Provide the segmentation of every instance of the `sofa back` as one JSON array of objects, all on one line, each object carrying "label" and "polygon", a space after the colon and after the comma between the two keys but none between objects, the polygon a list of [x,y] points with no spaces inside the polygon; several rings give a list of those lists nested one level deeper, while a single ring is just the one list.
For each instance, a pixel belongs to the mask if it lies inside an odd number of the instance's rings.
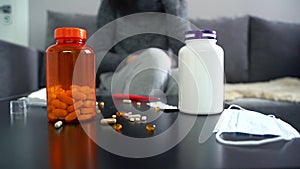
[{"label": "sofa back", "polygon": [[256,17],[251,17],[250,20],[249,45],[249,51],[248,55],[249,59],[249,81],[263,81],[286,76],[300,77],[300,24],[278,22],[270,21]]},{"label": "sofa back", "polygon": [[238,17],[233,18],[225,17],[214,19],[191,19],[190,21],[196,26],[200,29],[211,29],[216,30],[217,34],[217,43],[223,48],[224,52],[225,77],[226,82],[244,82],[248,81],[249,77],[248,46],[248,38],[249,20],[249,16],[244,16]]},{"label": "sofa back", "polygon": [[56,42],[54,38],[54,31],[56,28],[63,27],[78,27],[86,29],[88,34],[87,35],[89,38],[97,29],[97,18],[95,15],[77,14],[57,12],[51,11],[47,11],[47,26],[46,35],[45,50]]},{"label": "sofa back", "polygon": [[0,41],[0,98],[27,93],[28,92],[33,91],[38,89],[39,60],[39,52],[33,49],[2,41]]},{"label": "sofa back", "polygon": [[271,21],[251,16],[241,16],[239,17],[226,17],[214,19],[191,19],[191,22],[201,29],[213,29],[217,31],[218,40],[218,44],[223,47],[225,54],[225,70],[226,82],[232,83],[243,82],[248,82],[265,81],[280,77],[289,76],[300,77],[300,24],[287,23]]},{"label": "sofa back", "polygon": [[[225,82],[233,83],[263,81],[286,76],[300,77],[300,69],[298,65],[300,65],[300,24],[296,24],[270,21],[256,17],[245,15],[247,16],[229,17],[222,17],[214,19],[190,19],[191,23],[198,27],[200,29],[213,29],[217,31],[218,41],[217,43],[224,49],[225,55]],[[49,11],[48,14],[48,21],[46,46],[45,48],[55,43],[53,36],[55,28],[63,26],[70,26],[81,27],[87,29],[90,37],[97,29],[96,22],[97,17],[92,15],[76,14],[68,14]],[[43,83],[45,80],[45,73],[42,73],[41,78]]]}]

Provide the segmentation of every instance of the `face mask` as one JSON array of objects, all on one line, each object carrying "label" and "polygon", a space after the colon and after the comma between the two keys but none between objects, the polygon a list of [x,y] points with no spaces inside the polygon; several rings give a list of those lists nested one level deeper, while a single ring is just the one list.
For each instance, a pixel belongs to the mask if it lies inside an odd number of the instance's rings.
[{"label": "face mask", "polygon": [[[272,142],[282,140],[290,140],[294,138],[300,138],[299,134],[292,126],[278,118],[272,115],[266,115],[253,111],[246,110],[236,105],[232,105],[227,109],[224,110],[214,130],[216,133],[216,137],[217,141],[224,144],[235,145],[258,145]],[[226,134],[232,136],[236,137],[235,139],[227,139],[221,136]],[[239,109],[231,109],[234,107]],[[240,140],[238,137],[241,137]]]}]

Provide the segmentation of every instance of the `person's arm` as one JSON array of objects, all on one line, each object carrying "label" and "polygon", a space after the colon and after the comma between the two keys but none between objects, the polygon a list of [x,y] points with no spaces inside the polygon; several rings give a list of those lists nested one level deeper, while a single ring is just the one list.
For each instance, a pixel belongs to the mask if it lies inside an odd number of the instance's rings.
[{"label": "person's arm", "polygon": [[112,48],[115,44],[115,36],[116,26],[115,22],[113,22],[116,18],[116,9],[112,8],[111,3],[110,5],[110,0],[103,0],[100,7],[98,12],[97,23],[98,30],[97,32],[91,41],[93,45],[92,46],[96,52],[97,58],[98,73],[109,72],[113,72],[126,56],[119,53],[114,52],[113,48]]},{"label": "person's arm", "polygon": [[[173,15],[179,17],[177,20],[176,18],[174,23],[174,19],[170,20],[167,20],[168,36],[169,36],[168,41],[169,48],[171,49],[173,54],[177,56],[180,49],[184,44],[184,33],[190,29],[190,25],[188,20],[187,19],[187,10],[188,12],[187,5],[187,1],[185,0],[162,0],[163,6],[164,4],[165,13]],[[173,57],[176,61],[177,62],[178,57]],[[174,37],[177,39],[172,38],[170,37]]]},{"label": "person's arm", "polygon": [[116,13],[115,8],[114,10],[110,4],[109,0],[102,0],[98,13],[97,20],[97,26],[98,28],[102,28],[105,25],[116,19]]}]

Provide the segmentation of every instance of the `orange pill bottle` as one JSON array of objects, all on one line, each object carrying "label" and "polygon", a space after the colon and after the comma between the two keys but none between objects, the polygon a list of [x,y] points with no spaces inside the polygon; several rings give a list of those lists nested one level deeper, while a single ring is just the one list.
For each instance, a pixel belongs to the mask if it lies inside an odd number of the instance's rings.
[{"label": "orange pill bottle", "polygon": [[95,76],[95,54],[92,48],[86,45],[85,45],[87,34],[86,30],[80,28],[66,27],[55,29],[54,36],[57,42],[46,50],[46,79],[47,101],[48,120],[51,122],[55,122],[60,120],[68,123],[89,120],[96,116],[96,111]]}]

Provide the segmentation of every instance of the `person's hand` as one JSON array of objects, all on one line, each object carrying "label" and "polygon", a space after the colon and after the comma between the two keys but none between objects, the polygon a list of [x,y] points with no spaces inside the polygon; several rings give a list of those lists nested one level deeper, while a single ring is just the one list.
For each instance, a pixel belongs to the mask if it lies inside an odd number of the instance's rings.
[{"label": "person's hand", "polygon": [[132,54],[130,55],[129,55],[126,61],[126,64],[128,64],[135,60],[136,59],[138,55],[136,54]]}]

